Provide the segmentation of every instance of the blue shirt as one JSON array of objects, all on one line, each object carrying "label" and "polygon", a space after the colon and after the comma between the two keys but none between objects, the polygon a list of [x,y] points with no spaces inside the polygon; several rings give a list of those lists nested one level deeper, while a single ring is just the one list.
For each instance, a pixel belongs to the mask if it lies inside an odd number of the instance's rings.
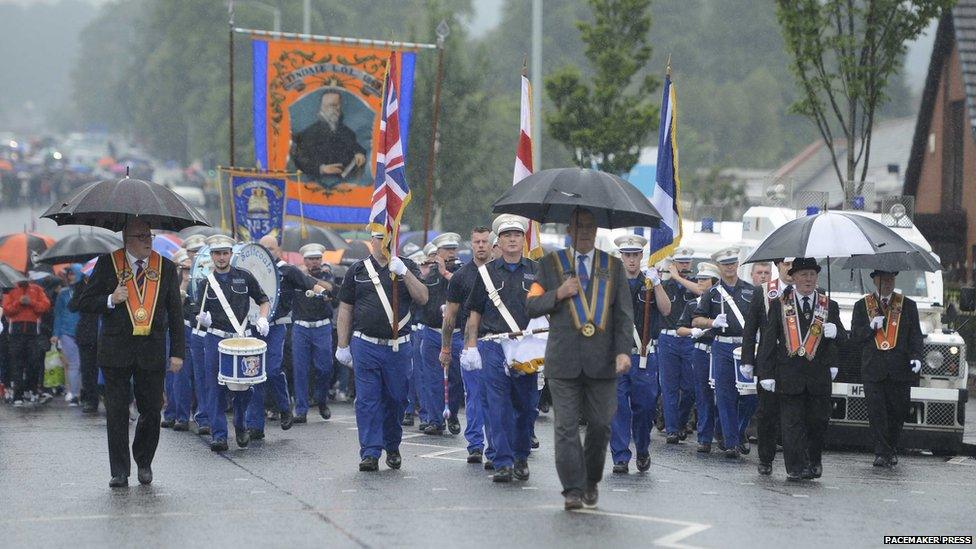
[{"label": "blue shirt", "polygon": [[[526,258],[515,264],[506,264],[504,258],[500,257],[487,264],[488,273],[503,303],[515,321],[519,329],[523,330],[528,326],[529,320],[526,310],[527,295],[537,276],[538,264]],[[467,301],[469,311],[477,312],[482,315],[479,327],[479,337],[489,334],[500,334],[512,331],[488,296],[488,292],[481,276],[476,274],[476,281]]]}]

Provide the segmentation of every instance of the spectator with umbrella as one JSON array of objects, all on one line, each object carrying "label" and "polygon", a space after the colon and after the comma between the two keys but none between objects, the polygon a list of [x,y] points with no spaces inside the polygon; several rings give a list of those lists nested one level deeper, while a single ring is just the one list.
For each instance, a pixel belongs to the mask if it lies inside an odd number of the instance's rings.
[{"label": "spectator with umbrella", "polygon": [[66,285],[59,291],[55,300],[53,334],[50,339],[51,345],[60,350],[66,362],[66,368],[65,377],[68,387],[65,399],[71,406],[77,406],[82,386],[79,349],[76,340],[77,327],[81,315],[76,311],[71,311],[69,304],[82,278],[81,265],[76,263],[70,266],[66,273]]}]

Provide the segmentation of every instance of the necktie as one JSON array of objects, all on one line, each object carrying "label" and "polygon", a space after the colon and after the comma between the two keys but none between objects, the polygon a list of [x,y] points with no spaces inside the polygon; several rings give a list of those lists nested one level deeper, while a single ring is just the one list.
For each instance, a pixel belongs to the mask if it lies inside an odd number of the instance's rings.
[{"label": "necktie", "polygon": [[809,296],[804,296],[803,301],[802,310],[805,317],[808,318],[810,317],[812,310],[811,312],[810,300]]},{"label": "necktie", "polygon": [[590,280],[586,266],[586,256],[581,253],[578,257],[578,266],[577,271],[580,284],[584,291],[584,292],[588,289]]},{"label": "necktie", "polygon": [[887,298],[883,298],[882,301],[882,310],[883,312],[887,312],[889,303],[889,299]]},{"label": "necktie", "polygon": [[137,271],[136,270],[135,281],[137,286],[140,291],[142,291],[144,285],[145,279],[144,261],[140,259],[136,261]]}]

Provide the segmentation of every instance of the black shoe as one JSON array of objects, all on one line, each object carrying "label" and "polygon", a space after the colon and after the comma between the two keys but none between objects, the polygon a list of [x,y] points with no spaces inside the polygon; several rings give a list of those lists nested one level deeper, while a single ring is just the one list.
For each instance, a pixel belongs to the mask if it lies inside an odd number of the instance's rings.
[{"label": "black shoe", "polygon": [[495,472],[492,478],[493,482],[498,483],[507,483],[512,481],[513,475],[513,471],[512,467],[499,467]]},{"label": "black shoe", "polygon": [[280,426],[282,430],[287,430],[291,428],[296,419],[293,413],[289,410],[280,413]]},{"label": "black shoe", "polygon": [[359,471],[367,472],[378,471],[378,459],[374,457],[366,457],[362,459],[359,465]]},{"label": "black shoe", "polygon": [[802,475],[794,472],[788,472],[787,475],[787,481],[794,482],[798,482],[802,481]]},{"label": "black shoe", "polygon": [[199,435],[209,435],[211,434],[211,430],[209,426],[198,426],[196,433]]},{"label": "black shoe", "polygon": [[307,422],[307,415],[305,414],[295,414],[292,421],[293,424],[306,424]]},{"label": "black shoe", "polygon": [[679,433],[679,440],[684,442],[687,438],[690,432],[690,430],[686,429],[682,429]]},{"label": "black shoe", "polygon": [[700,453],[710,453],[712,448],[712,447],[711,443],[699,443],[698,445],[697,452]]},{"label": "black shoe", "polygon": [[810,467],[804,467],[801,471],[800,475],[803,479],[808,480],[812,479],[814,478],[813,473]]},{"label": "black shoe", "polygon": [[428,427],[429,425],[430,424],[421,420],[419,424],[418,425],[418,431],[420,432],[424,432]]},{"label": "black shoe", "polygon": [[327,404],[321,403],[318,406],[319,413],[321,417],[325,420],[331,419],[331,411]]},{"label": "black shoe", "polygon": [[666,437],[666,443],[669,444],[678,444],[679,440],[679,435],[676,433],[669,433]]},{"label": "black shoe", "polygon": [[738,450],[740,454],[744,455],[748,455],[750,453],[751,449],[750,444],[747,442],[741,442],[737,447]]},{"label": "black shoe", "polygon": [[250,441],[249,431],[246,429],[235,430],[236,440],[236,444],[241,448],[246,448]]},{"label": "black shoe", "polygon": [[571,492],[565,495],[564,509],[568,511],[583,509],[583,503],[579,494],[575,492]]},{"label": "black shoe", "polygon": [[612,470],[613,474],[628,474],[629,468],[628,462],[621,461],[614,463]]},{"label": "black shoe", "polygon": [[898,464],[898,458],[897,454],[893,454],[889,459],[890,465],[893,466]]},{"label": "black shoe", "polygon": [[115,476],[110,479],[109,486],[112,488],[122,488],[128,486],[128,476]]},{"label": "black shoe", "polygon": [[97,413],[98,407],[97,403],[85,402],[82,407],[82,412],[86,414],[90,414]]},{"label": "black shoe", "polygon": [[161,421],[160,427],[163,428],[171,428],[174,426],[175,422],[174,420],[167,420],[165,419]]},{"label": "black shoe", "polygon": [[596,506],[598,501],[599,495],[597,486],[594,483],[594,485],[587,487],[584,491],[582,495],[582,503],[587,507],[591,508]]},{"label": "black shoe", "polygon": [[822,478],[823,468],[821,464],[816,464],[811,467],[811,470],[812,478]]},{"label": "black shoe", "polygon": [[456,417],[452,416],[447,421],[447,425],[448,429],[451,434],[456,435],[461,432],[461,427],[459,422]]},{"label": "black shoe", "polygon": [[760,462],[757,467],[759,475],[767,476],[771,475],[772,471],[772,464]]},{"label": "black shoe", "polygon": [[730,448],[725,450],[725,457],[729,459],[739,459],[740,455],[738,449],[736,448]]},{"label": "black shoe", "polygon": [[402,464],[402,459],[401,455],[399,451],[395,451],[391,452],[387,451],[386,464],[391,469],[400,469]]},{"label": "black shoe", "polygon": [[189,421],[178,421],[174,423],[173,428],[174,431],[184,432],[189,430]]},{"label": "black shoe", "polygon": [[487,460],[487,458],[484,462],[484,469],[488,471],[494,471],[495,469],[492,460]]},{"label": "black shoe", "polygon": [[443,435],[444,431],[444,426],[431,423],[427,425],[426,429],[423,430],[424,434],[428,435],[439,436]]},{"label": "black shoe", "polygon": [[528,464],[526,460],[516,460],[513,471],[514,478],[521,481],[528,480],[530,473]]},{"label": "black shoe", "polygon": [[884,456],[879,455],[875,457],[873,464],[874,467],[890,467],[891,463],[889,459]]},{"label": "black shoe", "polygon": [[415,422],[413,414],[409,413],[405,413],[403,418],[401,422],[401,426],[413,426]]},{"label": "black shoe", "polygon": [[477,464],[482,463],[483,457],[483,453],[481,449],[476,449],[470,450],[467,459],[467,463],[472,464]]},{"label": "black shoe", "polygon": [[148,485],[152,483],[153,477],[151,467],[147,466],[148,467],[139,467],[137,475],[139,483],[142,485]]},{"label": "black shoe", "polygon": [[215,440],[211,442],[210,447],[211,451],[220,452],[227,451],[229,448],[228,444],[226,440]]},{"label": "black shoe", "polygon": [[539,413],[546,414],[550,411],[550,406],[548,402],[540,402],[538,406]]},{"label": "black shoe", "polygon": [[265,439],[265,434],[263,430],[253,429],[248,429],[247,432],[249,437],[251,441],[257,441]]},{"label": "black shoe", "polygon": [[531,449],[537,449],[540,447],[540,443],[538,439],[533,435],[531,438]]},{"label": "black shoe", "polygon": [[645,472],[649,470],[651,464],[649,455],[645,456],[638,456],[636,459],[636,465],[638,472]]}]

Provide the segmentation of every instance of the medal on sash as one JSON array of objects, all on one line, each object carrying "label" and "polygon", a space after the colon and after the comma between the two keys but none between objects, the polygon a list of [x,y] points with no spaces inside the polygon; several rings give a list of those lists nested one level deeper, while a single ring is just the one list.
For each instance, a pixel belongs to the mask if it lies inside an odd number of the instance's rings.
[{"label": "medal on sash", "polygon": [[[580,292],[571,298],[569,305],[574,324],[584,337],[591,337],[599,330],[605,330],[607,321],[607,303],[613,287],[610,270],[610,255],[599,250],[595,250],[593,262],[594,266],[590,278],[590,296],[585,296],[585,288],[581,288]],[[557,274],[563,279],[573,270],[569,255],[566,250],[560,250],[555,253]]]},{"label": "medal on sash", "polygon": [[146,336],[150,334],[159,290],[159,285],[162,262],[161,256],[157,252],[152,251],[146,263],[144,283],[142,289],[136,284],[134,273],[130,270],[124,248],[114,251],[110,256],[120,284],[125,285],[128,292],[128,298],[125,303],[133,329],[133,336]]},{"label": "medal on sash", "polygon": [[806,336],[801,338],[800,327],[795,300],[795,290],[787,292],[780,298],[783,309],[783,317],[784,331],[786,335],[786,345],[789,356],[797,356],[805,358],[810,361],[814,359],[823,335],[823,325],[828,314],[829,302],[826,295],[818,294],[812,320]]},{"label": "medal on sash", "polygon": [[874,338],[876,346],[879,350],[887,351],[895,347],[897,339],[903,305],[903,295],[893,292],[888,307],[888,311],[882,311],[879,301],[874,294],[869,294],[865,296],[865,303],[868,311],[873,312],[873,316],[885,316],[887,321],[883,329],[875,330]]}]

